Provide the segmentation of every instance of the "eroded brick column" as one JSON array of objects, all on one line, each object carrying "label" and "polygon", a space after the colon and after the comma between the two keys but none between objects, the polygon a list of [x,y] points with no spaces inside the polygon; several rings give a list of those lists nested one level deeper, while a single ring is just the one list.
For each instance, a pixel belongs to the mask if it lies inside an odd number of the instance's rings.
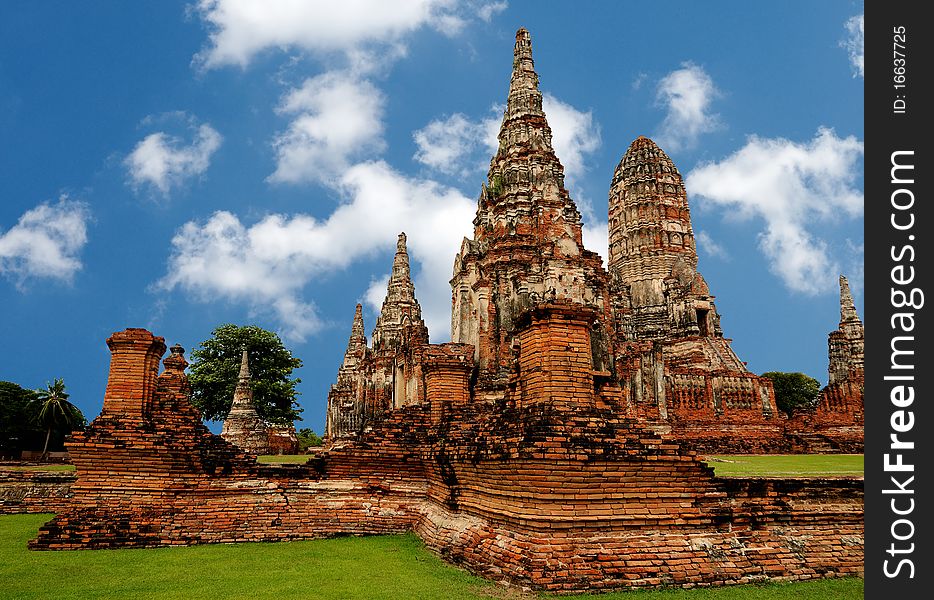
[{"label": "eroded brick column", "polygon": [[156,384],[160,360],[166,349],[164,338],[156,336],[142,328],[129,328],[123,331],[114,333],[106,342],[112,353],[108,380],[101,416],[127,420],[141,420],[149,416]]},{"label": "eroded brick column", "polygon": [[466,406],[470,399],[469,381],[474,365],[473,355],[475,350],[468,344],[449,343],[428,346],[425,351],[424,360],[422,368],[425,375],[426,395],[430,402],[431,420],[437,424],[449,409]]},{"label": "eroded brick column", "polygon": [[594,403],[594,378],[590,334],[590,328],[597,314],[591,309],[578,305],[547,304],[536,307],[524,315],[530,322],[519,334],[520,351],[518,368],[521,388],[520,405],[550,403],[556,406],[580,407]]}]

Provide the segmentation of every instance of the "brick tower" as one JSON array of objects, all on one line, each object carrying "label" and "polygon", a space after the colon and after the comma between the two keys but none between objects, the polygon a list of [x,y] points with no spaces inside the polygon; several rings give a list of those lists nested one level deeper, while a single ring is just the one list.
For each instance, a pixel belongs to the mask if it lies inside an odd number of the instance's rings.
[{"label": "brick tower", "polygon": [[697,270],[698,260],[685,187],[680,173],[666,153],[654,141],[641,136],[631,143],[615,171],[609,195],[609,261],[612,312],[617,342],[617,371],[630,383],[624,387],[627,405],[641,416],[661,419],[681,428],[677,435],[707,437],[713,440],[729,434],[723,427],[727,422],[752,424],[770,420],[776,412],[771,381],[750,373],[722,333],[719,316],[705,279]]}]

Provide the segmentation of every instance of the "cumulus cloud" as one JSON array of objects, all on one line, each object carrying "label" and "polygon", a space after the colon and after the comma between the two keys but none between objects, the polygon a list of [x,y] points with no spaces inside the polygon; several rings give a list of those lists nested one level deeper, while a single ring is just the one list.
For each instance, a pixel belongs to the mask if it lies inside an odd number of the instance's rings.
[{"label": "cumulus cloud", "polygon": [[10,277],[21,287],[28,280],[34,278],[55,279],[69,283],[73,280],[74,274],[83,267],[79,255],[87,241],[87,226],[90,216],[87,205],[62,196],[57,204],[43,203],[23,214],[14,226],[0,235],[0,274]]},{"label": "cumulus cloud", "polygon": [[204,301],[220,298],[247,303],[256,312],[270,311],[279,322],[286,337],[301,341],[322,326],[313,303],[304,300],[304,289],[318,275],[346,267],[355,260],[381,250],[393,249],[398,232],[407,231],[412,261],[418,265],[415,280],[425,319],[434,339],[446,339],[449,334],[450,289],[447,283],[451,275],[452,262],[463,235],[469,235],[475,204],[455,190],[433,182],[414,180],[403,176],[381,161],[360,163],[349,168],[336,184],[345,201],[325,221],[306,215],[269,215],[249,227],[229,212],[218,211],[205,222],[187,222],[174,237],[167,273],[156,285],[163,290],[181,289]]},{"label": "cumulus cloud", "polygon": [[[388,290],[388,283],[391,275],[388,273],[381,277],[372,279],[363,297],[364,302],[374,313],[379,314]],[[415,294],[418,295],[418,289]]]},{"label": "cumulus cloud", "polygon": [[500,1],[478,3],[477,14],[480,19],[485,22],[490,22],[494,15],[505,10],[508,6],[508,2],[504,0]]},{"label": "cumulus cloud", "polygon": [[863,210],[863,194],[856,184],[860,174],[863,143],[852,136],[840,139],[832,129],[820,128],[812,140],[802,143],[780,138],[768,139],[751,136],[745,146],[720,162],[701,164],[686,176],[686,186],[689,192],[708,205],[726,209],[731,216],[743,220],[761,219],[765,228],[759,233],[759,246],[771,264],[770,268],[792,291],[814,294],[832,290],[839,271],[838,261],[827,242],[819,236],[816,226],[831,227],[838,219],[859,217]]},{"label": "cumulus cloud", "polygon": [[697,248],[707,255],[714,258],[718,258],[722,260],[729,260],[730,256],[727,250],[721,245],[716,242],[706,231],[698,230],[696,234]]},{"label": "cumulus cloud", "polygon": [[260,3],[250,0],[199,0],[194,11],[206,23],[209,30],[209,43],[195,58],[196,63],[206,68],[233,65],[245,66],[259,53],[268,49],[293,49],[313,53],[359,53],[363,47],[382,47],[399,45],[405,36],[423,27],[431,27],[448,35],[457,34],[470,19],[477,18],[487,21],[496,13],[505,8],[505,2],[491,2],[447,0],[408,0],[404,2],[386,2],[382,0],[345,0],[338,2],[323,0],[270,0]]},{"label": "cumulus cloud", "polygon": [[211,157],[221,144],[222,136],[208,124],[203,124],[196,128],[192,141],[188,143],[178,137],[162,132],[150,134],[138,143],[134,149],[124,160],[124,164],[127,169],[130,183],[135,189],[150,186],[165,195],[173,188],[182,186],[187,180],[205,173],[209,166]]},{"label": "cumulus cloud", "polygon": [[500,116],[492,116],[473,121],[462,113],[455,113],[444,118],[433,120],[423,128],[414,132],[413,136],[417,149],[414,159],[438,172],[465,178],[475,175],[488,167],[490,158],[497,148],[497,136],[502,118],[502,107],[494,107],[492,112],[499,112]]},{"label": "cumulus cloud", "polygon": [[276,154],[277,168],[268,178],[273,182],[297,183],[310,181],[329,182],[336,180],[347,167],[351,158],[371,152],[380,152],[384,147],[382,118],[384,102],[383,94],[371,83],[346,72],[332,71],[306,80],[301,87],[293,89],[284,96],[278,109],[281,114],[295,115],[287,130],[276,137],[273,143]]},{"label": "cumulus cloud", "polygon": [[847,50],[853,70],[855,76],[864,77],[864,14],[859,14],[848,19],[844,25],[847,32],[847,38],[841,42],[841,46]]},{"label": "cumulus cloud", "polygon": [[714,131],[720,127],[719,116],[710,112],[711,103],[720,94],[711,78],[703,68],[690,62],[682,63],[682,68],[671,72],[660,81],[656,90],[656,104],[666,108],[667,113],[654,138],[663,148],[676,152],[680,150],[694,147],[702,134]]},{"label": "cumulus cloud", "polygon": [[585,157],[598,149],[601,143],[600,128],[593,118],[592,111],[581,111],[546,92],[543,96],[543,109],[553,133],[553,145],[556,153],[565,169],[566,176],[572,180],[582,176],[586,169]]},{"label": "cumulus cloud", "polygon": [[596,218],[590,219],[585,217],[582,228],[582,235],[584,246],[587,249],[598,253],[602,257],[604,266],[606,266],[609,248],[608,237],[608,222]]}]

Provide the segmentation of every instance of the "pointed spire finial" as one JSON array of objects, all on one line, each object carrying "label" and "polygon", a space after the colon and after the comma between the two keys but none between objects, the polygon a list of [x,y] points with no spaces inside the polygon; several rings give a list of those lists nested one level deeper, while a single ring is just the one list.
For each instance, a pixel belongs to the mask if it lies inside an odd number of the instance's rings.
[{"label": "pointed spire finial", "polygon": [[[504,117],[503,130],[505,130],[508,121],[524,115],[544,116],[542,109],[542,96],[538,87],[539,79],[534,67],[534,61],[532,55],[531,37],[528,31],[523,28],[517,31],[514,52],[514,58],[506,111]],[[501,141],[504,131],[500,131]]]},{"label": "pointed spire finial", "polygon": [[[411,313],[412,320],[421,321],[421,309],[415,297],[415,287],[410,274],[410,264],[406,245],[407,239],[403,231],[398,237],[396,253],[393,260],[393,264],[387,287],[387,293],[384,299],[372,336],[372,341],[375,348],[385,341],[387,327],[394,328],[401,324],[403,315]],[[388,336],[393,337],[395,333]]]},{"label": "pointed spire finial", "polygon": [[238,378],[240,382],[249,381],[251,376],[249,366],[248,352],[245,348],[242,352],[242,356],[240,369]]},{"label": "pointed spire finial", "polygon": [[841,322],[856,321],[860,320],[856,311],[855,304],[850,290],[847,278],[841,274],[839,278],[840,292],[840,300]]},{"label": "pointed spire finial", "polygon": [[364,326],[362,312],[362,303],[357,303],[355,308],[355,312],[354,317],[352,328],[352,337],[357,337],[358,333],[361,338],[364,334]]},{"label": "pointed spire finial", "polygon": [[531,37],[529,32],[526,28],[522,27],[516,31],[516,42],[514,51],[514,55],[517,60],[522,59],[532,59]]}]

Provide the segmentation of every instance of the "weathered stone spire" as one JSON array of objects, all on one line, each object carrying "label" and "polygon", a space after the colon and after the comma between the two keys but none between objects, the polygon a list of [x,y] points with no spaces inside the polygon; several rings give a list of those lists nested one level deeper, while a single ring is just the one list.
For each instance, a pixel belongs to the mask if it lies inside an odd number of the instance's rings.
[{"label": "weathered stone spire", "polygon": [[184,349],[181,345],[177,343],[170,348],[170,356],[166,358],[163,362],[167,371],[175,373],[183,373],[189,364],[184,356]]},{"label": "weathered stone spire", "polygon": [[248,352],[245,348],[242,352],[241,364],[238,377],[238,387],[246,385],[249,386],[251,380],[251,376],[249,366]]},{"label": "weathered stone spire", "polygon": [[840,289],[840,322],[837,330],[830,333],[828,337],[828,352],[829,356],[828,377],[830,384],[862,378],[864,369],[864,327],[857,313],[852,295],[846,277],[841,275],[839,279]]},{"label": "weathered stone spire", "polygon": [[548,137],[544,140],[548,149],[551,149],[551,131],[548,126],[542,106],[542,95],[538,87],[539,79],[534,67],[530,34],[526,29],[522,28],[517,31],[512,72],[504,117],[499,134],[500,150],[509,149],[518,141],[515,134],[520,134],[522,130],[532,127],[542,130]]},{"label": "weathered stone spire", "polygon": [[839,278],[840,292],[840,303],[841,325],[848,322],[860,322],[850,290],[847,278],[841,274]]},{"label": "weathered stone spire", "polygon": [[[498,136],[499,148],[491,161],[487,182],[482,188],[475,220],[475,241],[490,239],[493,244],[512,244],[511,236],[533,236],[546,243],[554,243],[564,238],[560,246],[562,254],[578,254],[582,248],[580,215],[564,186],[564,170],[552,146],[552,133],[542,107],[542,95],[538,87],[539,80],[533,62],[530,36],[527,30],[521,28],[516,35],[513,65],[506,107]],[[543,226],[542,221],[547,218],[550,226]]]},{"label": "weathered stone spire", "polygon": [[406,236],[404,232],[398,235],[397,248],[387,288],[387,294],[384,300],[372,335],[373,349],[377,351],[398,346],[401,339],[404,326],[413,325],[423,331],[427,342],[427,330],[422,319],[420,306],[415,296],[415,288],[410,275],[409,259],[406,244]]},{"label": "weathered stone spire", "polygon": [[366,346],[366,341],[364,325],[362,314],[362,306],[359,302],[356,306],[351,333],[343,361],[342,368],[352,368],[356,366]]},{"label": "weathered stone spire", "polygon": [[[452,341],[472,344],[478,349],[475,355],[480,371],[478,385],[488,390],[487,399],[501,396],[513,368],[516,336],[533,306],[557,303],[588,308],[587,314],[598,314],[604,304],[606,279],[598,255],[583,248],[581,216],[564,185],[564,170],[552,147],[552,133],[543,110],[538,76],[535,70],[529,32],[521,28],[516,34],[509,92],[498,138],[499,144],[478,200],[473,239],[465,239],[455,260],[452,288]],[[594,346],[607,347],[601,331]]]},{"label": "weathered stone spire", "polygon": [[362,305],[358,303],[356,307],[350,336],[342,364],[338,372],[338,384],[353,379],[357,374],[357,367],[364,356],[366,351],[366,339],[364,331],[364,326],[362,314]]},{"label": "weathered stone spire", "polygon": [[265,424],[256,411],[253,404],[253,395],[249,365],[248,351],[244,349],[242,353],[241,363],[230,411],[223,424],[222,437],[232,443],[249,452],[262,455],[268,451],[268,438]]},{"label": "weathered stone spire", "polygon": [[415,301],[415,288],[410,276],[410,267],[406,244],[407,240],[406,234],[403,232],[399,234],[397,241],[397,249],[394,258],[392,270],[389,281],[386,299],[383,302],[399,302],[410,303]]}]

